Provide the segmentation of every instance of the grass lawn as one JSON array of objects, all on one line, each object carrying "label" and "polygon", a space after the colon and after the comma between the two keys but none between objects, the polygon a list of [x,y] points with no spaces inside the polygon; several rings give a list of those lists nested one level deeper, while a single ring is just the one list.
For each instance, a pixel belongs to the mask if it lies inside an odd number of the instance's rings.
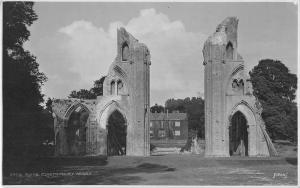
[{"label": "grass lawn", "polygon": [[286,153],[278,157],[264,158],[241,157],[221,158],[206,158],[195,155],[185,154],[179,154],[143,157],[118,156],[106,158],[88,158],[42,159],[33,163],[23,171],[16,170],[6,173],[3,179],[3,184],[65,184],[69,185],[80,184],[87,184],[118,185],[122,184],[153,185],[297,185],[297,160],[295,146],[287,148],[284,144],[280,149]]}]

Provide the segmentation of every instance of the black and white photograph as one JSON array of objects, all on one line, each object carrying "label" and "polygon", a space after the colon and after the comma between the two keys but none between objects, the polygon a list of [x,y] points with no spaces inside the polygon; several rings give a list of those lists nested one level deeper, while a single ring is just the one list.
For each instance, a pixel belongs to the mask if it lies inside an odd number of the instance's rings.
[{"label": "black and white photograph", "polygon": [[298,34],[298,0],[288,1],[226,1],[212,2],[194,1],[190,2],[176,1],[111,1],[2,1],[2,127],[2,185],[80,185],[125,186],[133,185],[154,187],[159,186],[281,186],[298,187],[298,120]]}]

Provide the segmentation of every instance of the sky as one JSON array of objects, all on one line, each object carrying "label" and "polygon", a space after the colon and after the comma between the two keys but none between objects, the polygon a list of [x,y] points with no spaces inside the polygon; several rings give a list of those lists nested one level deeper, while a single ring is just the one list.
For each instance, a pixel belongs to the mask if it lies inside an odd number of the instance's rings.
[{"label": "sky", "polygon": [[185,3],[181,2],[149,3],[136,2],[126,3],[91,2],[93,3],[73,2],[38,2],[33,6],[38,18],[29,28],[31,33],[30,40],[23,46],[37,57],[37,61],[40,66],[40,70],[46,74],[48,80],[42,87],[42,92],[46,98],[66,98],[72,90],[87,89],[91,88],[94,81],[106,75],[110,66],[117,54],[117,43],[116,38],[117,28],[123,27],[141,42],[147,45],[151,54],[150,81],[150,103],[163,105],[168,98],[203,97],[204,89],[204,71],[202,50],[204,42],[215,30],[218,24],[222,22],[227,16],[235,16],[239,19],[238,32],[238,52],[243,56],[246,71],[249,72],[262,59],[268,58],[280,60],[290,69],[292,73],[297,73],[297,54],[298,50],[297,27],[297,6],[292,3],[215,3],[195,2]]}]

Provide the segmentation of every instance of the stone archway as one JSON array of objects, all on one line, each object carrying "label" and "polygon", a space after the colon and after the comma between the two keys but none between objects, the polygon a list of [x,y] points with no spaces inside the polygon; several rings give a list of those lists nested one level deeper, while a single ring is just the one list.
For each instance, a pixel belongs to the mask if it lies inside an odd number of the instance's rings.
[{"label": "stone archway", "polygon": [[[87,155],[107,155],[107,122],[111,114],[114,110],[118,110],[123,116],[127,124],[126,155],[137,156],[150,156],[150,150],[149,125],[150,101],[149,93],[150,81],[150,53],[146,45],[141,43],[123,28],[117,30],[117,55],[112,63],[106,76],[103,82],[103,96],[97,96],[97,99],[86,100],[78,99],[58,99],[54,101],[52,105],[55,113],[58,117],[55,123],[55,130],[60,132],[60,146],[55,146],[59,149],[58,155],[68,155],[68,148],[66,130],[69,127],[78,127],[69,122],[69,117],[76,119],[71,116],[73,112],[74,105],[80,105],[77,103],[83,103],[90,111],[90,116],[88,116],[86,141]],[[74,135],[75,130],[70,132]]]},{"label": "stone archway", "polygon": [[253,111],[245,101],[241,101],[241,102],[234,106],[234,107],[229,116],[228,129],[229,151],[229,155],[232,156],[234,155],[245,156],[253,155],[253,153],[256,147],[256,142],[255,138],[256,132],[256,121],[255,116]]},{"label": "stone archway", "polygon": [[[120,103],[117,101],[112,100],[112,101],[106,103],[98,115],[98,119],[99,123],[101,129],[105,129],[106,131],[106,141],[105,145],[106,149],[106,153],[108,156],[117,155],[127,155],[128,143],[128,117],[126,112]],[[116,131],[117,127],[122,129],[120,131]],[[117,118],[118,119],[122,122],[115,122],[118,121]],[[115,137],[117,136],[118,134],[120,138]],[[118,143],[123,143],[119,145]],[[116,125],[111,125],[114,124]]]},{"label": "stone archway", "polygon": [[86,154],[86,135],[87,123],[90,112],[89,109],[80,103],[74,105],[70,108],[69,109],[65,115],[65,124],[66,146],[68,155],[81,156]]},{"label": "stone archway", "polygon": [[126,155],[127,126],[127,122],[125,117],[117,109],[110,114],[108,118],[106,127],[107,129],[107,154],[108,156],[121,155]]},{"label": "stone archway", "polygon": [[231,118],[229,130],[229,150],[230,156],[237,155],[244,156],[248,156],[248,128],[247,121],[245,116],[242,112],[238,111],[234,113],[234,114]]}]

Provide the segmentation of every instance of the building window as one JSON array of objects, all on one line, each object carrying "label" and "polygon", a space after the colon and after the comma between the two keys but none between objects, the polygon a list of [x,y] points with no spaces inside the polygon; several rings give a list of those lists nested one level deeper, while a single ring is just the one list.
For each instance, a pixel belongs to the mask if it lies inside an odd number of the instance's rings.
[{"label": "building window", "polygon": [[159,130],[158,135],[160,138],[166,137],[165,136],[165,130]]},{"label": "building window", "polygon": [[180,127],[180,121],[175,121],[175,127]]},{"label": "building window", "polygon": [[239,81],[236,79],[235,78],[232,82],[232,88],[235,90],[239,90],[244,88],[244,84],[243,79],[240,79]]},{"label": "building window", "polygon": [[123,84],[121,80],[120,79],[117,83],[117,95],[123,94]]},{"label": "building window", "polygon": [[125,43],[127,42],[123,43],[122,48],[122,61],[128,61],[129,59],[129,47],[127,43]]},{"label": "building window", "polygon": [[226,58],[229,59],[233,59],[233,46],[231,42],[229,42],[226,47]]},{"label": "building window", "polygon": [[160,124],[160,129],[164,129],[163,121],[161,121]]},{"label": "building window", "polygon": [[175,130],[175,136],[180,136],[180,131],[179,130]]},{"label": "building window", "polygon": [[111,95],[114,95],[115,93],[115,82],[113,80],[111,83]]},{"label": "building window", "polygon": [[153,131],[154,130],[150,130],[150,138],[152,138],[154,136]]}]

